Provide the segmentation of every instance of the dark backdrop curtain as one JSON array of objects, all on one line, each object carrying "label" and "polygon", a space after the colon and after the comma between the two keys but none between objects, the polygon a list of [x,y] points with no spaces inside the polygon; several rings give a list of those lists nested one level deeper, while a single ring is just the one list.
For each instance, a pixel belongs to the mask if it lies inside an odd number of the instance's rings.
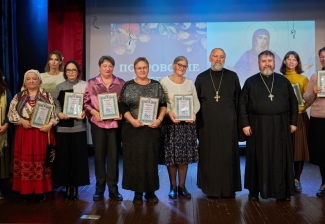
[{"label": "dark backdrop curtain", "polygon": [[64,62],[67,62],[69,60],[74,60],[78,62],[81,66],[84,71],[83,67],[84,37],[84,8],[85,0],[58,0],[56,1],[49,1],[48,4],[48,51],[50,52],[53,50],[58,50],[62,53],[64,58]]},{"label": "dark backdrop curtain", "polygon": [[1,14],[1,28],[0,32],[1,47],[0,68],[3,72],[7,83],[13,95],[17,92],[19,75],[18,70],[18,55],[17,51],[16,28],[16,0],[1,0],[1,4],[0,8]]}]

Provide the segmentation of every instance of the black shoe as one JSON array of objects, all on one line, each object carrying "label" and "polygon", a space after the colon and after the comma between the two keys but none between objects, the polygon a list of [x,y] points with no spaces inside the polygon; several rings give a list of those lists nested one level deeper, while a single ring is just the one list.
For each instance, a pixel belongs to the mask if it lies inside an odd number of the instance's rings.
[{"label": "black shoe", "polygon": [[64,196],[64,200],[67,201],[71,199],[71,188],[73,187],[67,186],[66,185],[65,195]]},{"label": "black shoe", "polygon": [[324,185],[323,184],[317,192],[316,195],[318,197],[324,197],[325,195],[325,184]]},{"label": "black shoe", "polygon": [[93,196],[93,201],[100,201],[104,199],[104,195],[105,194],[96,192]]},{"label": "black shoe", "polygon": [[71,199],[75,201],[78,201],[79,200],[78,193],[78,187],[75,186],[75,187],[70,186],[72,187],[70,188],[72,192],[71,191],[72,194]]},{"label": "black shoe", "polygon": [[135,192],[134,199],[133,200],[133,204],[139,204],[137,205],[143,204],[143,198],[142,200],[143,193],[139,192]]},{"label": "black shoe", "polygon": [[26,203],[32,201],[32,195],[31,194],[27,194],[25,195],[21,195],[21,197],[24,203]]},{"label": "black shoe", "polygon": [[116,193],[109,193],[109,198],[117,201],[123,201],[123,199],[122,195],[118,192]]},{"label": "black shoe", "polygon": [[42,202],[43,202],[47,199],[46,198],[45,194],[35,194],[35,201]]},{"label": "black shoe", "polygon": [[258,201],[259,200],[258,193],[249,193],[248,198],[250,199],[248,200],[254,201]]},{"label": "black shoe", "polygon": [[178,186],[178,195],[186,198],[189,199],[191,198],[191,194],[189,193],[185,187],[186,186],[180,187],[182,186]]},{"label": "black shoe", "polygon": [[158,203],[158,199],[156,195],[155,196],[154,192],[146,192],[145,196],[144,196],[148,203],[149,202],[154,203]]},{"label": "black shoe", "polygon": [[176,199],[177,197],[177,187],[174,187],[170,186],[170,191],[168,195],[170,199]]},{"label": "black shoe", "polygon": [[276,198],[276,202],[280,202],[291,201],[291,198],[289,197],[285,197],[287,198],[277,199]]}]

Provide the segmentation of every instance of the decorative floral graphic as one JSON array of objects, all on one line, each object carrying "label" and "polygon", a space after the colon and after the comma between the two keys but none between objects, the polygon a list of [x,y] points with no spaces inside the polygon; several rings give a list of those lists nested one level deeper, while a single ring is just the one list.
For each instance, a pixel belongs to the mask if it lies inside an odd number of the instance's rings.
[{"label": "decorative floral graphic", "polygon": [[196,23],[196,27],[201,28],[206,28],[207,26],[207,24],[205,23]]},{"label": "decorative floral graphic", "polygon": [[156,40],[161,40],[161,38],[165,38],[170,39],[173,43],[178,42],[184,45],[184,50],[188,53],[195,51],[206,51],[207,45],[206,37],[207,33],[207,23],[126,23],[122,24],[111,24],[111,41],[113,52],[118,55],[131,54],[135,52],[137,45],[142,44],[146,44]]},{"label": "decorative floral graphic", "polygon": [[143,34],[139,36],[140,41],[143,42],[148,42],[150,40],[150,36],[146,34]]},{"label": "decorative floral graphic", "polygon": [[176,39],[180,40],[184,40],[189,38],[190,34],[187,32],[183,32],[181,29],[178,34],[178,38]]}]

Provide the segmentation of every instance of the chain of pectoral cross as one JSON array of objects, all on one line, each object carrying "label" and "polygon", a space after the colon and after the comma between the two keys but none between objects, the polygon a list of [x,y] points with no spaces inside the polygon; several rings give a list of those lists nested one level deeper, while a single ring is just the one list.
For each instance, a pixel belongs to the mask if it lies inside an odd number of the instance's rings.
[{"label": "chain of pectoral cross", "polygon": [[273,86],[274,82],[274,72],[273,74],[273,78],[272,82],[271,89],[269,89],[261,74],[260,72],[260,76],[267,89],[269,93],[268,97],[269,97],[272,102],[273,100],[274,95],[272,95]]},{"label": "chain of pectoral cross", "polygon": [[216,96],[214,97],[216,100],[217,103],[219,100],[219,98],[221,98],[218,93],[219,92],[223,77],[224,70],[222,68],[222,73],[218,88],[218,91],[216,88],[214,82],[212,78],[211,69],[210,70],[210,76],[214,89],[216,93]]}]

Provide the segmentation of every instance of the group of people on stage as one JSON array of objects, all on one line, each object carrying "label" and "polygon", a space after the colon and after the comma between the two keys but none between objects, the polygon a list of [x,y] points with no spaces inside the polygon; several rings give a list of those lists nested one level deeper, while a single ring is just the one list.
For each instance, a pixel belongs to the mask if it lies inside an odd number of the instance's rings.
[{"label": "group of people on stage", "polygon": [[[303,192],[300,178],[305,160],[319,166],[322,179],[321,186],[316,195],[320,197],[325,197],[325,150],[322,143],[322,137],[325,133],[325,98],[317,97],[317,94],[325,91],[317,83],[317,74],[312,75],[310,81],[304,76],[299,55],[291,50],[284,56],[280,70],[283,75],[274,72],[275,66],[275,54],[268,50],[260,52],[256,60],[260,71],[256,74],[250,74],[242,89],[236,72],[224,68],[226,54],[222,48],[216,48],[211,51],[209,59],[211,67],[197,76],[195,83],[185,77],[189,62],[183,55],[174,58],[172,74],[157,81],[149,78],[149,61],[141,56],[134,61],[135,78],[126,82],[113,74],[115,62],[111,56],[103,56],[98,60],[99,75],[85,82],[79,79],[81,72],[80,65],[75,61],[69,61],[63,64],[63,55],[58,51],[54,51],[49,54],[44,74],[34,70],[29,70],[25,73],[23,85],[20,92],[13,97],[0,73],[0,111],[1,115],[0,138],[0,180],[8,178],[12,168],[13,178],[12,190],[20,192],[25,201],[35,199],[41,201],[45,200],[45,192],[51,191],[53,187],[65,186],[64,200],[78,200],[78,186],[89,185],[88,153],[85,117],[89,121],[94,151],[94,162],[96,181],[96,189],[92,199],[95,201],[103,200],[107,184],[109,198],[119,201],[124,200],[118,189],[120,143],[118,139],[120,126],[123,152],[123,168],[122,189],[134,191],[133,204],[142,204],[144,198],[149,202],[157,203],[158,199],[154,192],[159,189],[158,164],[167,165],[170,184],[169,199],[175,199],[179,196],[190,199],[191,195],[185,187],[188,164],[198,162],[197,186],[209,197],[235,197],[235,193],[242,190],[238,141],[246,141],[246,162],[244,187],[249,190],[249,200],[274,198],[280,201],[287,200],[296,192]],[[98,94],[116,93],[118,98],[119,118],[103,120],[100,113]],[[138,119],[140,97],[159,98],[156,118],[150,123],[145,125]],[[82,114],[77,118],[71,118],[63,112],[66,92],[84,93]],[[31,120],[35,106],[38,101],[54,105],[48,123],[38,128],[32,127]],[[191,95],[193,99],[193,114],[189,120],[178,120],[174,95]],[[46,167],[46,149],[49,142],[56,146],[56,157],[52,167]],[[317,52],[321,63],[325,71],[325,46]],[[16,126],[13,140],[11,137],[9,121]],[[311,105],[310,121],[305,111]],[[292,83],[299,86],[295,93]],[[0,190],[0,199],[5,198]]]}]

